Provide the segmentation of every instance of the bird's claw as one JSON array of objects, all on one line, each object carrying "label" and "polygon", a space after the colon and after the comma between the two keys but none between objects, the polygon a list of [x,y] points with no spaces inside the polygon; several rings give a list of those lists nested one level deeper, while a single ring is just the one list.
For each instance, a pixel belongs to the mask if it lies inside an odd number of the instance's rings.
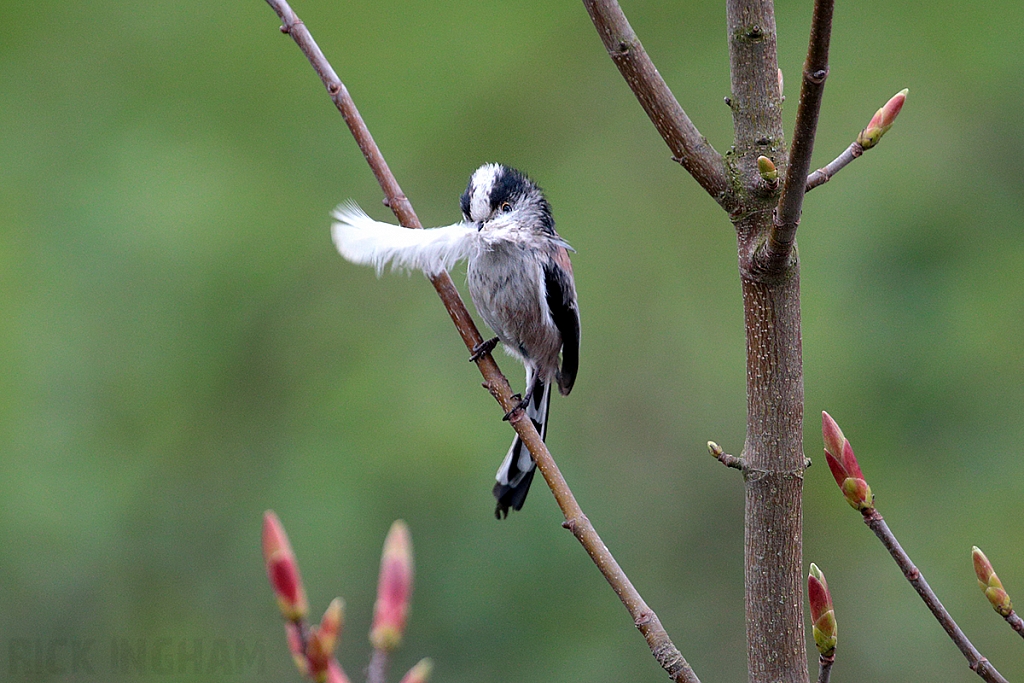
[{"label": "bird's claw", "polygon": [[472,362],[476,362],[485,355],[491,353],[496,346],[499,340],[498,336],[487,340],[485,340],[474,346],[469,361]]},{"label": "bird's claw", "polygon": [[509,421],[512,416],[515,412],[525,408],[529,401],[529,397],[524,399],[519,393],[512,396],[513,400],[517,401],[516,405],[503,416],[502,421]]}]

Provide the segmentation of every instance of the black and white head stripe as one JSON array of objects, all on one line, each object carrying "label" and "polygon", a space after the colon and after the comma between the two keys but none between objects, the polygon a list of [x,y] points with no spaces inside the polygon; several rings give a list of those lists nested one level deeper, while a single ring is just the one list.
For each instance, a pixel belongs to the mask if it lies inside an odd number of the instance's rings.
[{"label": "black and white head stripe", "polygon": [[461,209],[466,221],[482,221],[487,219],[493,211],[491,204],[491,194],[499,176],[504,172],[504,167],[498,164],[491,163],[482,165],[472,174],[466,190],[461,197]]},{"label": "black and white head stripe", "polygon": [[485,164],[474,172],[465,191],[461,197],[461,209],[466,221],[481,223],[505,211],[525,210],[529,212],[536,223],[543,231],[554,234],[554,223],[550,207],[541,190],[529,177],[515,169],[498,164]]}]

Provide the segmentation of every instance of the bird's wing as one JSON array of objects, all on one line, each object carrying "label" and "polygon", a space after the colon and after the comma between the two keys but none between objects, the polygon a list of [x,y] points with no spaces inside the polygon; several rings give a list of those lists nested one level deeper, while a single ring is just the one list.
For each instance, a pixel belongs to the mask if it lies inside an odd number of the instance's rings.
[{"label": "bird's wing", "polygon": [[546,292],[546,298],[552,318],[562,337],[562,365],[558,377],[559,390],[563,395],[567,395],[572,389],[578,370],[580,338],[580,320],[572,269],[567,252],[564,247],[558,246],[555,257],[544,269]]}]

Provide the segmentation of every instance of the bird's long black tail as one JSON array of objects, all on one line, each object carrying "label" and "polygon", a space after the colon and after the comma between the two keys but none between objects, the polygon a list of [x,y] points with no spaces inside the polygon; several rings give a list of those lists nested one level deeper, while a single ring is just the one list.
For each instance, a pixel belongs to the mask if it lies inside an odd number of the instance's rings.
[{"label": "bird's long black tail", "polygon": [[[524,503],[535,472],[536,465],[517,433],[505,458],[497,472],[493,493],[497,501],[495,515],[500,519],[507,516],[509,509],[519,511]],[[533,378],[532,393],[525,409],[526,414],[533,422],[542,439],[546,439],[546,433],[551,393],[551,381],[538,376]]]}]

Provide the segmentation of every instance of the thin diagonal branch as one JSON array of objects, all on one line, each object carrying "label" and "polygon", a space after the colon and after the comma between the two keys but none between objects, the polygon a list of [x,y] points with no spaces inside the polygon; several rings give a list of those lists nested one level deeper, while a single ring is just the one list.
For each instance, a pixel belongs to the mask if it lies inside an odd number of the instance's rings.
[{"label": "thin diagonal branch", "polygon": [[805,191],[807,192],[827,182],[837,173],[854,160],[860,157],[865,151],[862,145],[855,141],[835,159],[824,167],[820,168],[809,175],[806,180],[806,186]]},{"label": "thin diagonal branch", "polygon": [[648,55],[629,23],[616,0],[584,0],[584,4],[609,55],[673,154],[673,159],[681,164],[694,178],[720,204],[729,211],[734,199],[731,192],[723,158],[700,133],[680,105]]},{"label": "thin diagonal branch", "polygon": [[720,462],[727,467],[737,469],[743,472],[747,472],[747,464],[744,458],[725,453],[723,449],[715,442],[709,441],[707,445],[710,453],[714,457]]},{"label": "thin diagonal branch", "polygon": [[828,59],[834,0],[815,0],[807,56],[804,64],[801,90],[789,160],[782,192],[774,221],[765,249],[766,265],[771,271],[787,263],[791,255],[800,218],[824,88],[829,69]]},{"label": "thin diagonal branch", "polygon": [[[645,638],[656,660],[676,683],[700,683],[698,678],[672,642],[654,611],[650,609],[616,561],[580,507],[533,423],[520,408],[509,420],[533,456],[565,517],[565,524],[584,547],[631,615],[635,625]],[[285,0],[266,0],[282,20],[282,31],[291,36],[312,64],[344,118],[378,181],[395,215],[404,226],[418,229],[421,225],[409,201],[404,195],[369,132],[348,92],[318,47],[307,29]],[[470,352],[483,341],[447,272],[430,278]],[[477,365],[485,380],[484,384],[506,413],[516,406],[509,383],[489,353],[477,359]]]},{"label": "thin diagonal branch", "polygon": [[1005,618],[1007,622],[1015,632],[1024,637],[1024,620],[1012,610]]},{"label": "thin diagonal branch", "polygon": [[866,151],[877,145],[885,134],[894,124],[907,99],[908,89],[904,89],[892,97],[875,114],[853,143],[838,157],[823,168],[819,169],[807,177],[806,184],[806,192],[830,180],[832,176]]},{"label": "thin diagonal branch", "polygon": [[1005,679],[985,657],[983,657],[955,622],[924,578],[919,569],[914,565],[874,506],[863,510],[864,521],[867,525],[883,543],[905,576],[920,596],[942,627],[967,659],[969,667],[988,683],[1008,683]]}]

